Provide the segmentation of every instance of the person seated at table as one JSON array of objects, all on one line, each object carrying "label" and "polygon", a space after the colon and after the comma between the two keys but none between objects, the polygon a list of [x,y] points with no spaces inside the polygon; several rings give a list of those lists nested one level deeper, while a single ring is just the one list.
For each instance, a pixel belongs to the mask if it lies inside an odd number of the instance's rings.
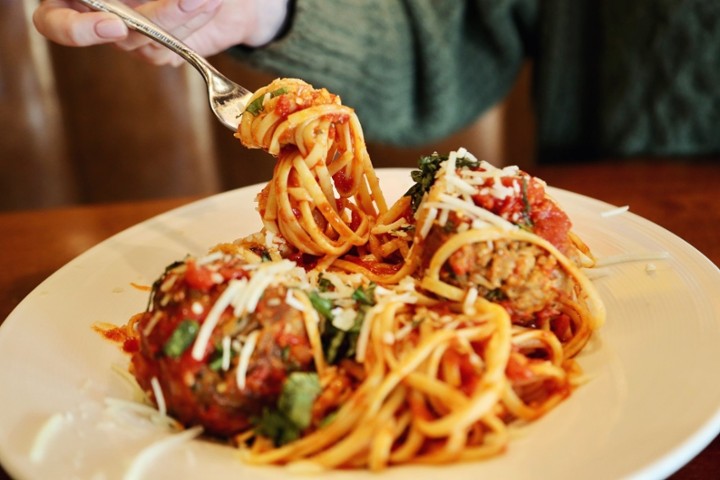
[{"label": "person seated at table", "polygon": [[[720,152],[720,88],[720,3],[700,0],[606,0],[598,3],[573,0],[368,0],[364,1],[284,0],[157,0],[130,4],[207,57],[228,49],[244,60],[282,76],[298,77],[337,93],[358,112],[368,140],[397,145],[418,145],[444,137],[466,126],[506,96],[524,62],[533,61],[533,85],[539,159],[554,160],[633,155],[706,155]],[[181,64],[179,57],[128,28],[112,14],[91,12],[74,0],[43,0],[33,15],[36,28],[48,38],[63,45],[78,46],[112,43],[155,64]]]}]

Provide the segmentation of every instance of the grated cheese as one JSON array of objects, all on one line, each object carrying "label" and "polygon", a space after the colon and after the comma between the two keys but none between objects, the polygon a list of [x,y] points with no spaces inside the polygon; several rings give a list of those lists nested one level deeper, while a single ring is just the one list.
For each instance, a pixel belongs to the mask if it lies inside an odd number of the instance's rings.
[{"label": "grated cheese", "polygon": [[622,214],[628,211],[630,206],[626,205],[620,207],[604,211],[600,213],[600,216],[606,218]]},{"label": "grated cheese", "polygon": [[146,469],[154,463],[161,454],[177,446],[187,442],[199,436],[203,430],[201,426],[196,426],[176,434],[171,435],[161,440],[154,442],[140,452],[140,453],[133,461],[123,477],[124,480],[134,480],[141,479]]},{"label": "grated cheese", "polygon": [[478,297],[478,291],[476,287],[472,287],[468,289],[464,299],[462,307],[463,309],[463,313],[467,315],[473,315],[477,312],[474,306],[476,301]]},{"label": "grated cheese", "polygon": [[220,251],[216,251],[209,254],[199,258],[197,258],[195,262],[197,266],[202,266],[214,262],[223,258],[224,253]]},{"label": "grated cheese", "polygon": [[194,314],[199,315],[203,313],[205,308],[203,306],[200,302],[194,301],[191,306],[191,310]]},{"label": "grated cheese", "polygon": [[236,382],[239,389],[244,390],[246,383],[246,377],[249,365],[249,362],[256,345],[257,339],[260,331],[256,330],[251,332],[242,347],[240,353],[238,367],[236,373]]},{"label": "grated cheese", "polygon": [[167,416],[167,409],[165,399],[160,385],[157,377],[152,377],[150,383],[156,400],[159,413],[163,416]]},{"label": "grated cheese", "polygon": [[670,257],[669,252],[663,251],[658,252],[645,252],[621,254],[598,258],[595,264],[596,267],[601,267],[623,263],[666,259]]},{"label": "grated cheese", "polygon": [[306,310],[304,304],[300,300],[295,297],[292,289],[288,289],[286,295],[285,299],[285,303],[289,306],[299,311],[303,312]]},{"label": "grated cheese", "polygon": [[335,327],[343,331],[349,331],[353,327],[357,313],[353,309],[349,308],[339,308],[335,308],[330,312],[333,314],[332,323]]},{"label": "grated cheese", "polygon": [[[472,218],[474,227],[488,224],[496,226],[506,230],[513,230],[518,228],[517,226],[497,215],[485,209],[474,204],[452,196],[447,194],[440,194],[440,201],[434,202],[427,202],[424,208],[430,208],[437,216],[437,211],[443,209],[466,213]],[[428,233],[431,226],[423,225],[424,236]],[[430,215],[427,220],[430,221]],[[433,216],[432,220],[436,219]]]},{"label": "grated cheese", "polygon": [[[463,179],[459,177],[455,176],[446,177],[448,187],[453,187],[455,191],[472,195],[476,193],[476,191],[474,187]],[[452,193],[451,192],[448,188],[448,193]]]},{"label": "grated cheese", "polygon": [[66,419],[64,415],[60,413],[57,413],[53,415],[44,423],[35,437],[33,444],[30,450],[29,457],[31,462],[36,463],[42,461],[46,454],[47,448],[51,441],[59,432],[62,428]]},{"label": "grated cheese", "polygon": [[149,336],[161,317],[161,313],[157,310],[150,319],[147,324],[143,330],[143,334],[146,336]]},{"label": "grated cheese", "polygon": [[103,400],[106,405],[108,413],[115,415],[121,411],[139,414],[150,420],[153,424],[168,428],[177,430],[183,428],[179,421],[167,415],[161,415],[158,409],[145,403],[137,401],[108,397]]},{"label": "grated cheese", "polygon": [[432,205],[425,203],[424,208],[430,209],[421,228],[419,232],[420,238],[425,238],[429,232],[435,219],[436,219],[439,210]]},{"label": "grated cheese", "polygon": [[222,338],[222,358],[221,367],[223,371],[228,371],[230,367],[231,359],[231,344],[232,340],[230,336],[227,335]]},{"label": "grated cheese", "polygon": [[246,279],[238,280],[234,279],[229,282],[227,287],[218,298],[203,322],[193,345],[191,354],[193,359],[199,361],[203,359],[208,343],[210,340],[212,333],[225,309],[229,306],[234,296],[243,289],[247,283]]}]

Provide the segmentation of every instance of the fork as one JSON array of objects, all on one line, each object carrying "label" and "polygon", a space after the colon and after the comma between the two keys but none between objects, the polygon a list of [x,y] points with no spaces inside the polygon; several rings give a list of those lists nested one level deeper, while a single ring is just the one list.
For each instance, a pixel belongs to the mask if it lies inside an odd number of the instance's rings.
[{"label": "fork", "polygon": [[207,85],[210,108],[223,125],[233,131],[237,131],[241,116],[245,109],[251,96],[252,92],[230,80],[216,69],[204,58],[170,33],[166,31],[132,8],[117,0],[78,0],[83,4],[94,10],[112,13],[120,17],[128,27],[146,36],[172,50],[193,66],[203,77]]}]

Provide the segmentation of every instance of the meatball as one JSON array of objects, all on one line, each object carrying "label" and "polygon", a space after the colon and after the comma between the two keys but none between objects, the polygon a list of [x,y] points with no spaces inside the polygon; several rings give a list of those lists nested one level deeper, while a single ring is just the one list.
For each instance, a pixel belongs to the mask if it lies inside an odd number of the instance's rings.
[{"label": "meatball", "polygon": [[[264,292],[253,312],[236,317],[231,305],[222,312],[200,360],[192,356],[193,344],[198,330],[231,280],[249,277],[243,261],[226,255],[222,259],[202,265],[190,260],[170,266],[154,286],[151,305],[136,324],[139,341],[138,350],[132,354],[131,369],[143,389],[154,396],[153,383],[156,379],[169,414],[186,426],[201,425],[207,433],[226,438],[251,427],[252,419],[260,415],[265,407],[275,405],[287,375],[292,371],[307,371],[313,368],[313,358],[301,313],[284,302],[288,288],[283,285],[270,286]],[[245,371],[238,375],[240,353],[248,342],[256,342]]]},{"label": "meatball", "polygon": [[[519,241],[497,240],[490,242],[482,242],[464,245],[454,252],[440,271],[440,280],[463,289],[474,287],[481,296],[503,305],[509,312],[514,323],[521,324],[532,324],[538,314],[547,314],[569,287],[569,281],[566,273],[558,264],[557,260],[545,250],[533,244]],[[427,266],[433,254],[453,233],[436,225],[428,233],[423,263]]]}]

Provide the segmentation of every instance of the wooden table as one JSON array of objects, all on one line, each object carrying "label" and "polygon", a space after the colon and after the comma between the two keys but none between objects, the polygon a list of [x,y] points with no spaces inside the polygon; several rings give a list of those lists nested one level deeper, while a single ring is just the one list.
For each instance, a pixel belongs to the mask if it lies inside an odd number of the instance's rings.
[{"label": "wooden table", "polygon": [[[548,181],[550,185],[570,190],[618,205],[630,205],[631,210],[679,235],[702,252],[716,265],[720,265],[720,158],[714,159],[639,159],[619,161],[609,160],[578,165],[560,165],[537,167],[530,172]],[[82,252],[112,235],[152,216],[193,200],[188,198],[88,206],[0,214],[0,321],[6,318],[18,303],[51,273]],[[674,475],[672,479],[720,478],[720,436],[699,455]],[[9,477],[0,469],[0,480]]]}]

